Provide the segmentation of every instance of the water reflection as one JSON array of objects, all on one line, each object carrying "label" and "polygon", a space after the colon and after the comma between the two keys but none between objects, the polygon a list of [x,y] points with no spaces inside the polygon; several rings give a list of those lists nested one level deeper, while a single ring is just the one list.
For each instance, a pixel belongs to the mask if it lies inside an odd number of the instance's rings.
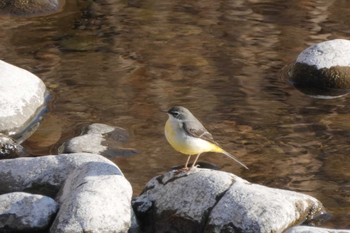
[{"label": "water reflection", "polygon": [[132,185],[136,196],[150,178],[183,163],[186,158],[172,150],[164,138],[163,129],[167,116],[159,111],[174,105],[184,105],[196,115],[226,150],[237,155],[251,170],[247,171],[219,154],[205,154],[199,159],[213,164],[253,182],[305,192],[319,198],[334,216],[323,225],[341,228],[350,227],[348,220],[350,211],[349,180],[349,126],[347,118],[350,111],[348,98],[325,100],[312,99],[299,92],[280,79],[280,71],[285,65],[295,61],[296,56],[309,45],[323,40],[348,36],[350,2],[344,1],[202,1],[198,2],[178,1],[100,1],[67,1],[64,11],[51,16],[23,19],[1,18],[0,23],[0,44],[2,59],[28,69],[42,78],[51,90],[54,100],[46,120],[25,146],[35,154],[54,153],[58,145],[68,138],[79,133],[83,125],[94,122],[98,122],[125,127],[129,132],[131,141],[127,147],[135,148],[140,152],[136,157],[115,159]]}]

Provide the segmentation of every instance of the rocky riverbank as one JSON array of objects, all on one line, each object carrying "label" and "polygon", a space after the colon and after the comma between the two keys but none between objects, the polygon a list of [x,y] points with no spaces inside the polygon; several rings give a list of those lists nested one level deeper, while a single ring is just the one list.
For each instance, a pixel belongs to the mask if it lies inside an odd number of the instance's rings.
[{"label": "rocky riverbank", "polygon": [[[304,226],[299,225],[312,220],[326,211],[320,201],[311,196],[293,191],[274,188],[252,183],[233,174],[216,170],[196,168],[190,171],[172,170],[150,180],[140,195],[133,194],[131,185],[117,165],[105,157],[126,156],[135,154],[136,150],[119,148],[118,144],[127,139],[127,132],[121,128],[100,124],[93,124],[86,129],[83,134],[72,139],[63,144],[59,155],[50,155],[32,158],[21,158],[23,151],[19,143],[31,134],[22,135],[24,131],[33,131],[41,118],[46,105],[47,92],[44,84],[39,78],[27,71],[0,60],[0,79],[1,85],[0,132],[0,156],[7,159],[0,160],[0,232],[7,232],[152,232],[177,232],[181,233],[194,232],[287,232],[291,233],[306,232],[350,232],[350,230],[336,230]],[[305,62],[303,55],[297,61]],[[132,195],[137,196],[132,200]]]}]

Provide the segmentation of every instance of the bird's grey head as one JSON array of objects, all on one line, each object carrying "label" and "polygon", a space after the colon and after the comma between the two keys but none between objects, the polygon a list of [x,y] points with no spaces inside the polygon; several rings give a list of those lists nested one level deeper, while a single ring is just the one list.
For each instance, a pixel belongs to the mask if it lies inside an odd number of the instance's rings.
[{"label": "bird's grey head", "polygon": [[175,118],[180,120],[184,120],[187,117],[192,115],[192,114],[189,110],[184,107],[180,106],[175,106],[171,108],[167,111],[167,113]]}]

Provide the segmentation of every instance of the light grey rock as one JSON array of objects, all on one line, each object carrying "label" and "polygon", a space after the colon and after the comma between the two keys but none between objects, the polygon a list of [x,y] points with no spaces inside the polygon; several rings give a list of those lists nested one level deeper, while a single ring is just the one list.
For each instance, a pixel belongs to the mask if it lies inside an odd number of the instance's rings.
[{"label": "light grey rock", "polygon": [[1,232],[36,231],[48,229],[53,216],[57,211],[58,205],[52,198],[40,195],[29,194],[22,192],[15,192],[11,193],[5,194],[0,195],[0,230]]},{"label": "light grey rock", "polygon": [[316,227],[304,226],[296,226],[287,230],[285,233],[350,233],[350,230],[348,229],[332,229]]},{"label": "light grey rock", "polygon": [[128,181],[124,178],[119,170],[115,166],[97,162],[91,162],[82,165],[71,173],[68,177],[62,190],[59,200],[61,204],[59,212],[51,228],[51,232],[121,232],[127,232],[131,225],[131,220],[132,216],[131,205],[132,188]]},{"label": "light grey rock", "polygon": [[180,232],[184,233],[189,232],[203,232],[204,224],[209,215],[210,211],[215,205],[219,197],[229,188],[232,183],[232,177],[223,175],[219,172],[214,172],[211,170],[199,170],[202,172],[196,172],[182,173],[170,172],[158,177],[153,178],[147,185],[142,195],[136,198],[133,203],[134,210],[138,219],[144,227],[145,232]]},{"label": "light grey rock", "polygon": [[281,232],[290,226],[318,214],[323,209],[322,204],[313,197],[295,192],[272,188],[250,183],[230,173],[205,169],[196,169],[186,172],[172,171],[163,175],[153,178],[146,186],[142,194],[133,201],[133,207],[142,227],[145,232],[211,232]]},{"label": "light grey rock", "polygon": [[83,135],[78,136],[71,139],[64,143],[59,149],[61,153],[88,153],[99,154],[109,158],[120,156],[129,156],[133,155],[137,153],[135,149],[129,148],[123,148],[122,144],[127,142],[129,137],[127,131],[119,127],[110,126],[105,124],[95,123],[90,125],[83,131]]},{"label": "light grey rock", "polygon": [[1,0],[0,3],[0,13],[3,14],[7,14],[21,16],[22,16],[45,15],[59,11],[62,8],[65,1],[63,0],[24,0],[26,1],[20,0]]},{"label": "light grey rock", "polygon": [[350,40],[340,39],[336,39],[323,42],[310,46],[299,54],[294,65],[290,69],[288,73],[288,79],[297,89],[306,94],[313,97],[327,99],[340,97],[349,93],[350,89]]},{"label": "light grey rock", "polygon": [[107,146],[101,145],[104,140],[104,138],[102,134],[85,134],[87,135],[83,135],[75,137],[66,142],[64,145],[63,153],[88,153],[99,154],[108,149]]},{"label": "light grey rock", "polygon": [[91,154],[78,153],[76,154],[72,154],[52,155],[33,158],[20,158],[12,160],[0,160],[0,194],[18,191],[34,192],[50,196],[55,196],[71,172],[85,163],[92,162],[98,162],[115,165],[110,161],[102,156]]},{"label": "light grey rock", "polygon": [[322,204],[317,200],[311,196],[291,191],[273,188],[250,183],[238,177],[234,177],[235,181],[222,198],[220,199],[211,212],[207,228],[205,232],[235,232],[237,228],[241,232],[282,232],[290,226],[307,220],[320,213],[323,208]]},{"label": "light grey rock", "polygon": [[311,46],[301,52],[297,58],[296,62],[306,64],[312,66],[316,66],[317,69],[330,68],[336,66],[346,66],[346,67],[350,66],[350,41],[345,39],[335,39],[333,40],[325,41]]},{"label": "light grey rock", "polygon": [[0,193],[5,193],[17,191],[22,191],[39,193],[58,198],[60,206],[60,209],[51,228],[50,232],[127,232],[131,226],[137,226],[133,213],[131,206],[131,199],[132,191],[131,186],[124,176],[119,168],[112,162],[102,156],[88,153],[79,153],[75,154],[67,154],[52,156],[45,156],[34,158],[22,158],[0,161]]},{"label": "light grey rock", "polygon": [[18,134],[31,124],[45,104],[46,92],[46,88],[43,82],[35,75],[25,70],[0,60],[0,103],[0,133],[11,136]]}]

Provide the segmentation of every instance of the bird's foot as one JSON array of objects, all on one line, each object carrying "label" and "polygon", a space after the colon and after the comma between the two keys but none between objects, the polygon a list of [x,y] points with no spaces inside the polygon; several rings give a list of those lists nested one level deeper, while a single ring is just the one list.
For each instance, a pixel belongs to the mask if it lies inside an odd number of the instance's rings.
[{"label": "bird's foot", "polygon": [[177,175],[181,173],[185,173],[189,171],[191,169],[188,167],[184,167],[180,169],[177,169],[175,173]]}]

